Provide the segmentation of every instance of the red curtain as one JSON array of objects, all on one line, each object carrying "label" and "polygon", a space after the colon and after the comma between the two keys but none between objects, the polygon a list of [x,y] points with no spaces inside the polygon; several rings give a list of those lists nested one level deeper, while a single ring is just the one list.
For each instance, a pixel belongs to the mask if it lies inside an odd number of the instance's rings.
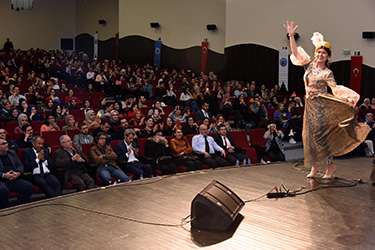
[{"label": "red curtain", "polygon": [[201,72],[207,73],[206,72],[207,68],[208,56],[208,48],[209,44],[207,39],[206,38],[203,42],[202,40],[201,49]]},{"label": "red curtain", "polygon": [[350,84],[350,88],[360,94],[361,89],[362,73],[362,69],[363,57],[361,56],[352,56],[351,59],[351,71]]}]

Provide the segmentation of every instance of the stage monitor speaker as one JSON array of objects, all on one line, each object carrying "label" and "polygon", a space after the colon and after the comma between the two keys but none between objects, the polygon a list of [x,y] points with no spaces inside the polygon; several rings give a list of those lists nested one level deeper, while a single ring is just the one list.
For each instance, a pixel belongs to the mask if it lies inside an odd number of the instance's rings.
[{"label": "stage monitor speaker", "polygon": [[157,22],[151,22],[150,25],[151,28],[155,28],[156,29],[160,28],[160,24]]},{"label": "stage monitor speaker", "polygon": [[212,31],[216,31],[217,29],[217,28],[216,24],[207,24],[206,26],[207,30]]},{"label": "stage monitor speaker", "polygon": [[228,231],[245,203],[233,192],[227,187],[221,183],[215,180],[213,180],[210,184],[203,189],[193,200],[191,206],[191,225],[193,228],[206,230],[219,231]]},{"label": "stage monitor speaker", "polygon": [[362,38],[365,39],[374,39],[375,37],[375,32],[362,32]]}]

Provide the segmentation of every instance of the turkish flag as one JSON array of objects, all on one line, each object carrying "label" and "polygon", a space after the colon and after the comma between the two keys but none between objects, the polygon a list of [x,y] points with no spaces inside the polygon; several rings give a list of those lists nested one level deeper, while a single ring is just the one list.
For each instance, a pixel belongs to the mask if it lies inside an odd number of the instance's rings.
[{"label": "turkish flag", "polygon": [[360,94],[361,89],[362,73],[362,69],[363,57],[361,56],[352,56],[351,59],[351,69],[350,88],[352,89],[358,93]]},{"label": "turkish flag", "polygon": [[203,42],[202,40],[201,49],[201,72],[202,72],[206,73],[208,58],[208,48],[209,44],[206,38]]}]

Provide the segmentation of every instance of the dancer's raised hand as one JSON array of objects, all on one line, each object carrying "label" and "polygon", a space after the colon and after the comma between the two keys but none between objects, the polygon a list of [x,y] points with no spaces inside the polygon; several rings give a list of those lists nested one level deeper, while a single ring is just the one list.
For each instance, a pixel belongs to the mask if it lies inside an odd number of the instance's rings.
[{"label": "dancer's raised hand", "polygon": [[292,21],[285,21],[287,22],[283,25],[289,35],[293,35],[295,34],[298,27],[299,26]]}]

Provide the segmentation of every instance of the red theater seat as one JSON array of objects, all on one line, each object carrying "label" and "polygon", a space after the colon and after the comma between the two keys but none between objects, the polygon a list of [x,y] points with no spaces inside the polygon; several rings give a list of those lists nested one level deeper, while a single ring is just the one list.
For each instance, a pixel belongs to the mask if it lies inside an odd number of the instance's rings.
[{"label": "red theater seat", "polygon": [[61,131],[46,131],[48,132],[44,132],[40,135],[45,139],[45,143],[50,146],[52,147],[54,146],[58,146],[60,145],[59,140],[60,136],[64,135],[65,134]]},{"label": "red theater seat", "polygon": [[266,142],[266,141],[263,136],[264,136],[265,130],[264,128],[257,128],[255,129],[251,129],[249,133],[250,137],[251,143],[256,145],[265,146]]},{"label": "red theater seat", "polygon": [[147,139],[148,138],[139,138],[138,140],[139,152],[139,156],[144,156],[145,143]]},{"label": "red theater seat", "polygon": [[85,120],[85,116],[83,110],[78,109],[74,109],[70,111],[70,114],[72,114],[77,122],[81,123],[81,122]]},{"label": "red theater seat", "polygon": [[87,158],[90,148],[91,148],[93,144],[82,144],[82,152]]},{"label": "red theater seat", "polygon": [[35,134],[39,134],[40,133],[40,129],[43,123],[42,121],[33,121],[31,124],[32,127]]},{"label": "red theater seat", "polygon": [[245,131],[233,131],[230,133],[233,139],[236,146],[246,151],[246,154],[249,159],[250,157],[251,162],[253,163],[257,162],[257,158],[256,151],[253,147],[252,148],[249,144],[246,137],[247,135]]}]

